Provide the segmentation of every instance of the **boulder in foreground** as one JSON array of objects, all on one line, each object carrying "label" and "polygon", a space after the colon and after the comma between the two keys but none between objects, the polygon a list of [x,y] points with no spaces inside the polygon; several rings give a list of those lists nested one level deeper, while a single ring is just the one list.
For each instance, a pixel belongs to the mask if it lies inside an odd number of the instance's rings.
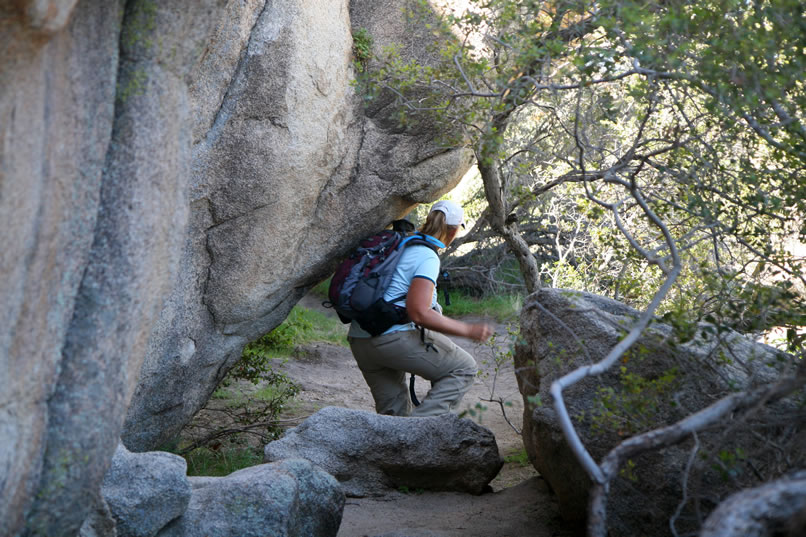
[{"label": "boulder in foreground", "polygon": [[480,494],[499,471],[503,464],[492,432],[468,419],[461,419],[454,415],[420,418],[385,416],[366,411],[334,407],[327,407],[314,414],[299,426],[286,432],[282,438],[267,445],[264,451],[264,461],[269,462],[289,458],[304,458],[319,466],[332,475],[341,483],[347,496],[359,497],[383,494],[402,487],[412,490],[453,491]]},{"label": "boulder in foreground", "polygon": [[152,537],[161,529],[185,512],[191,496],[191,487],[186,475],[187,465],[185,460],[180,456],[165,452],[131,453],[120,443],[104,478],[101,493],[116,523],[117,537]]}]

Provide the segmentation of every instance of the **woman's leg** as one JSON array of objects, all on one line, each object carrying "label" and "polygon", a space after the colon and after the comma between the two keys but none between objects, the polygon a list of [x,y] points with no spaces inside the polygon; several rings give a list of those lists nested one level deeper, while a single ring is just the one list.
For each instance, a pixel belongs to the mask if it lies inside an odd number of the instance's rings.
[{"label": "woman's leg", "polygon": [[442,334],[426,330],[425,335],[426,344],[421,344],[427,357],[431,358],[430,354],[435,348],[441,356],[435,367],[427,368],[415,373],[427,379],[432,381],[432,386],[428,393],[419,406],[415,407],[412,412],[411,416],[429,416],[445,414],[456,411],[465,393],[472,387],[477,371],[477,365],[473,357],[449,338]]},{"label": "woman's leg", "polygon": [[[395,378],[399,398],[405,394],[405,401],[410,402],[403,372],[411,372],[432,382],[432,387],[419,406],[410,411],[412,416],[429,416],[445,414],[456,410],[462,398],[472,385],[477,369],[475,359],[446,336],[439,333],[426,330],[424,339],[419,330],[398,332],[370,339],[366,343],[366,350],[362,350],[363,361],[371,363],[368,369],[373,377],[373,382],[378,382],[378,376],[372,368],[381,368],[393,370],[398,374]],[[391,382],[383,380],[384,385],[389,386]],[[366,369],[359,362],[362,372]],[[368,383],[375,394],[369,379]]]},{"label": "woman's leg", "polygon": [[375,407],[378,414],[401,416],[407,416],[411,413],[412,405],[408,388],[405,381],[405,372],[396,370],[388,367],[378,360],[379,354],[369,338],[350,338],[350,344],[353,355],[369,387],[375,402]]}]

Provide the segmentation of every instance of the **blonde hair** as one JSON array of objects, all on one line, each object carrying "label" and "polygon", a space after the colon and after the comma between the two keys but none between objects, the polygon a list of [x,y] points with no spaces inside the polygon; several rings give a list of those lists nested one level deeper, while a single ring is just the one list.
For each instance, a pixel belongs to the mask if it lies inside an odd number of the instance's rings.
[{"label": "blonde hair", "polygon": [[419,230],[421,233],[432,236],[443,242],[448,239],[449,232],[458,229],[458,226],[450,226],[446,224],[446,215],[441,211],[431,211],[428,215],[425,222]]}]

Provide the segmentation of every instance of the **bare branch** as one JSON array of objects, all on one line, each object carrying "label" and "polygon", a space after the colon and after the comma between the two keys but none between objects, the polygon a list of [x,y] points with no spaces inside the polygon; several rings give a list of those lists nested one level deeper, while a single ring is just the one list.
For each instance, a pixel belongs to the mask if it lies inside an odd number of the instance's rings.
[{"label": "bare branch", "polygon": [[676,520],[680,515],[688,500],[688,479],[696,456],[699,451],[700,445],[699,438],[696,431],[692,433],[694,439],[694,443],[681,479],[682,498],[677,507],[669,522],[670,529],[674,537],[679,537],[676,528]]},{"label": "bare branch", "polygon": [[491,403],[497,403],[500,407],[503,416],[508,425],[513,429],[513,431],[519,435],[521,434],[521,430],[511,422],[506,412],[505,403],[502,398],[499,397],[495,399],[480,399],[483,401]]},{"label": "bare branch", "polygon": [[[681,264],[674,240],[666,225],[662,222],[646,203],[634,182],[628,186],[632,196],[653,224],[661,230],[672,258],[672,268],[665,268],[666,279],[653,297],[649,305],[631,329],[627,336],[614,347],[603,360],[596,364],[579,368],[554,381],[551,386],[550,391],[554,399],[554,406],[561,427],[568,443],[580,463],[595,483],[605,483],[605,475],[594,461],[582,442],[571,421],[562,394],[563,390],[587,377],[601,374],[609,369],[635,342],[649,323],[658,307],[670,290],[681,270]],[[584,150],[578,136],[578,121],[579,113],[577,112],[574,135],[579,153],[580,168],[584,171]],[[586,191],[590,199],[612,210],[617,218],[617,205],[605,203],[593,197],[585,181]],[[648,253],[628,234],[625,234],[632,245],[649,260],[655,257],[647,257]],[[624,233],[624,226],[619,226]]]},{"label": "bare branch", "polygon": [[610,368],[635,342],[653,317],[655,311],[674,283],[680,271],[679,259],[661,287],[655,294],[652,301],[625,338],[611,350],[609,354],[601,361],[593,365],[579,368],[555,381],[551,385],[550,392],[554,399],[554,408],[558,415],[558,420],[571,448],[584,468],[595,483],[602,483],[605,477],[584,446],[572,423],[563,399],[562,391],[589,376],[600,375]]}]

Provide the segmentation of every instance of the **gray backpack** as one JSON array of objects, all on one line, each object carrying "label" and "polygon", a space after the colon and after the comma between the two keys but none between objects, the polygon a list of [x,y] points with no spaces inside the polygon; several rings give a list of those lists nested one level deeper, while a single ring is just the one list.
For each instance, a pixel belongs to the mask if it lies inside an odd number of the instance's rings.
[{"label": "gray backpack", "polygon": [[362,240],[350,256],[341,263],[332,277],[328,293],[329,300],[325,306],[334,308],[343,322],[348,323],[354,320],[373,337],[381,334],[394,325],[408,322],[408,316],[405,308],[394,303],[405,298],[405,295],[387,301],[383,297],[390,283],[402,253],[406,247],[415,244],[427,246],[436,252],[438,247],[419,232],[411,235],[396,231],[384,230]]}]

